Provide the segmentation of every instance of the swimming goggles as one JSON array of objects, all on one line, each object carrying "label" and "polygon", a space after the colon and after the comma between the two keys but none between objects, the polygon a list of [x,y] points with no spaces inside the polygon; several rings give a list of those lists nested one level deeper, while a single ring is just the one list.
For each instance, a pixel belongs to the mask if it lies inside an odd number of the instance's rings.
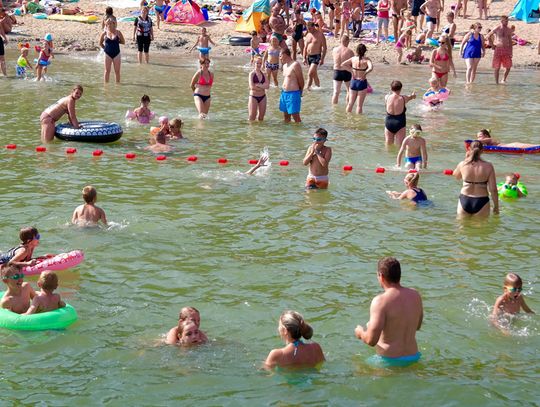
[{"label": "swimming goggles", "polygon": [[509,291],[513,293],[514,292],[522,292],[522,287],[506,287]]},{"label": "swimming goggles", "polygon": [[39,241],[40,239],[40,235],[38,232],[38,234],[34,236],[34,239]]},{"label": "swimming goggles", "polygon": [[11,279],[15,280],[24,279],[24,274],[22,273],[19,273],[15,274],[11,276],[7,276],[6,279]]},{"label": "swimming goggles", "polygon": [[326,138],[318,137],[313,137],[313,141],[319,142],[326,141]]}]

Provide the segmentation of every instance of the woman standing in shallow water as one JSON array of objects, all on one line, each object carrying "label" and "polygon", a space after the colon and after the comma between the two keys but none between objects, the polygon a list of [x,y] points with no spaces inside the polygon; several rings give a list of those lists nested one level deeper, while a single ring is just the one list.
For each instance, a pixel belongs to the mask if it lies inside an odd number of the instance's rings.
[{"label": "woman standing in shallow water", "polygon": [[452,174],[459,180],[463,180],[463,184],[459,198],[457,212],[459,217],[475,216],[486,217],[490,215],[489,194],[493,202],[493,212],[498,215],[499,211],[498,193],[497,189],[495,171],[492,164],[481,159],[481,155],[483,150],[483,144],[479,141],[473,141],[467,151],[465,160],[459,163]]},{"label": "woman standing in shallow water", "polygon": [[249,120],[253,121],[257,119],[260,121],[264,120],[267,104],[266,90],[269,88],[270,82],[262,70],[262,57],[258,56],[255,59],[255,69],[250,73],[248,78],[250,90],[248,104]]},{"label": "woman standing in shallow water", "polygon": [[207,118],[211,102],[211,98],[210,91],[213,84],[214,75],[209,71],[210,59],[206,58],[200,59],[200,69],[195,74],[192,79],[191,86],[193,93],[195,105],[199,114],[199,118]]},{"label": "woman standing in shallow water", "polygon": [[281,315],[279,321],[278,331],[281,337],[285,341],[286,346],[280,349],[275,349],[270,352],[265,362],[265,366],[269,368],[278,367],[315,367],[325,361],[325,357],[319,344],[314,342],[310,343],[304,343],[300,338],[310,339],[313,334],[313,330],[310,325],[305,322],[301,314],[294,311],[284,311]]}]

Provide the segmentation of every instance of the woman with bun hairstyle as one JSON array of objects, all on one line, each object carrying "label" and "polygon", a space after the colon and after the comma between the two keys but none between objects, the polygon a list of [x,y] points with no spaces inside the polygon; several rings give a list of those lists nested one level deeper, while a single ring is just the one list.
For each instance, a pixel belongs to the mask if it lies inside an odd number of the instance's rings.
[{"label": "woman with bun hairstyle", "polygon": [[304,319],[302,315],[294,311],[284,311],[281,315],[279,321],[278,331],[286,346],[280,349],[275,349],[270,352],[265,362],[265,366],[269,368],[280,367],[315,367],[325,361],[325,357],[319,344],[314,342],[310,343],[304,343],[301,338],[309,340],[313,334],[313,329]]},{"label": "woman with bun hairstyle", "polygon": [[489,194],[493,202],[493,213],[499,214],[499,206],[495,172],[493,165],[490,163],[481,159],[483,148],[482,142],[476,140],[471,143],[464,160],[458,164],[452,174],[459,180],[463,180],[463,184],[459,198],[457,212],[459,217],[477,216],[486,217],[490,215]]}]

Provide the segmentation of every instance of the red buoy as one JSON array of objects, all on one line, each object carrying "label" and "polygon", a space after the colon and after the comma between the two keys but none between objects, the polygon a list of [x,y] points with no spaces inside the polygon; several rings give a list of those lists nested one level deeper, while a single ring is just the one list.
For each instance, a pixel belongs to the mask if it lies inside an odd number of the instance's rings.
[{"label": "red buoy", "polygon": [[410,169],[409,168],[408,173],[416,173],[419,172],[415,169]]},{"label": "red buoy", "polygon": [[216,161],[220,164],[225,164],[229,161],[225,158],[220,158]]},{"label": "red buoy", "polygon": [[343,170],[346,171],[352,171],[353,167],[350,165],[345,165],[344,167],[343,165]]},{"label": "red buoy", "polygon": [[167,159],[167,157],[163,155],[158,155],[156,158],[157,161],[163,161]]},{"label": "red buoy", "polygon": [[187,159],[187,161],[192,162],[196,162],[198,158],[197,156],[192,156],[194,155],[190,156]]},{"label": "red buoy", "polygon": [[287,166],[289,165],[289,161],[285,160],[281,160],[279,163],[280,166]]},{"label": "red buoy", "polygon": [[37,146],[39,147],[36,147],[35,151],[38,152],[46,152],[47,148],[46,150],[46,147],[42,146]]},{"label": "red buoy", "polygon": [[248,163],[252,165],[257,164],[258,160],[256,159],[251,159],[247,161],[249,162]]},{"label": "red buoy", "polygon": [[453,170],[451,169],[446,169],[443,171],[444,175],[453,175]]},{"label": "red buoy", "polygon": [[93,156],[98,157],[96,156],[101,156],[103,154],[103,150],[97,149],[98,150],[94,150],[92,154]]},{"label": "red buoy", "polygon": [[125,155],[126,159],[135,159],[136,155],[135,153],[128,153]]},{"label": "red buoy", "polygon": [[76,148],[70,147],[72,148],[66,148],[66,153],[69,154],[75,154],[77,152]]},{"label": "red buoy", "polygon": [[13,150],[17,148],[18,147],[14,144],[8,144],[7,146],[6,144],[6,149],[8,149]]},{"label": "red buoy", "polygon": [[383,167],[377,167],[375,171],[377,173],[385,173],[385,168]]}]

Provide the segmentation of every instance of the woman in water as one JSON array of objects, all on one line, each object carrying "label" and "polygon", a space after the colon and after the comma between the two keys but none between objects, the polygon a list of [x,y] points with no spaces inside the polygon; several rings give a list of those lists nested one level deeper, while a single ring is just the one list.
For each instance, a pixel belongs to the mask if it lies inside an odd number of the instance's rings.
[{"label": "woman in water", "polygon": [[451,53],[451,45],[447,36],[446,35],[442,35],[439,40],[439,47],[432,51],[432,54],[430,60],[430,65],[432,69],[433,76],[437,77],[439,81],[441,87],[446,87],[448,80],[448,74],[451,68],[456,77],[456,73]]},{"label": "woman in water", "polygon": [[391,84],[391,93],[385,97],[386,110],[385,127],[385,141],[387,145],[394,144],[394,140],[398,147],[400,147],[405,136],[406,130],[406,103],[417,97],[414,91],[410,95],[406,96],[401,95],[402,85],[401,81],[394,80]]},{"label": "woman in water", "polygon": [[489,194],[493,201],[493,213],[499,214],[498,195],[494,166],[490,163],[481,159],[481,155],[483,150],[483,144],[479,141],[473,141],[467,151],[465,160],[459,163],[453,173],[458,180],[463,179],[463,186],[459,198],[457,213],[459,217],[472,216],[481,216],[486,217],[490,215]]},{"label": "woman in water", "polygon": [[270,84],[268,79],[262,70],[262,58],[258,55],[255,59],[255,69],[250,73],[248,78],[250,91],[248,104],[249,120],[252,121],[256,120],[258,113],[258,120],[263,122],[267,104],[266,92]]},{"label": "woman in water", "polygon": [[210,108],[211,100],[210,90],[213,85],[214,75],[209,71],[210,61],[207,57],[200,60],[201,69],[196,72],[191,81],[191,87],[193,91],[194,101],[199,114],[199,118],[207,118],[208,113]]},{"label": "woman in water", "polygon": [[70,95],[62,98],[55,103],[44,110],[40,116],[41,128],[41,138],[42,142],[50,142],[54,139],[55,133],[55,124],[64,114],[68,114],[69,121],[73,128],[77,129],[81,127],[76,117],[75,104],[78,99],[82,96],[83,88],[81,85],[74,86]]},{"label": "woman in water", "polygon": [[310,343],[304,343],[301,339],[302,337],[309,340],[313,334],[313,330],[310,325],[305,322],[301,314],[294,311],[285,311],[280,315],[278,330],[280,336],[284,341],[286,346],[280,349],[275,349],[270,352],[265,362],[265,366],[269,368],[280,367],[316,367],[326,360],[319,344],[314,342]]},{"label": "woman in water", "polygon": [[371,60],[365,56],[367,49],[364,44],[359,44],[356,49],[356,56],[343,63],[343,65],[352,65],[352,79],[350,85],[350,92],[346,110],[346,111],[351,113],[356,100],[358,99],[357,109],[356,110],[358,114],[362,114],[363,110],[363,104],[367,94],[368,83],[367,80],[367,75],[373,70],[373,66]]},{"label": "woman in water", "polygon": [[125,40],[121,32],[117,30],[117,25],[116,20],[111,19],[107,19],[105,23],[106,30],[101,35],[99,42],[100,47],[104,50],[105,56],[105,62],[104,81],[108,84],[112,65],[114,67],[116,83],[120,83],[120,78],[121,59],[120,50],[120,44],[125,44]]},{"label": "woman in water", "polygon": [[469,84],[474,82],[476,76],[477,68],[481,58],[485,56],[485,43],[484,38],[480,32],[482,30],[482,26],[480,23],[471,24],[470,30],[463,38],[460,48],[460,52],[466,63],[467,68],[466,73],[466,83]]}]

